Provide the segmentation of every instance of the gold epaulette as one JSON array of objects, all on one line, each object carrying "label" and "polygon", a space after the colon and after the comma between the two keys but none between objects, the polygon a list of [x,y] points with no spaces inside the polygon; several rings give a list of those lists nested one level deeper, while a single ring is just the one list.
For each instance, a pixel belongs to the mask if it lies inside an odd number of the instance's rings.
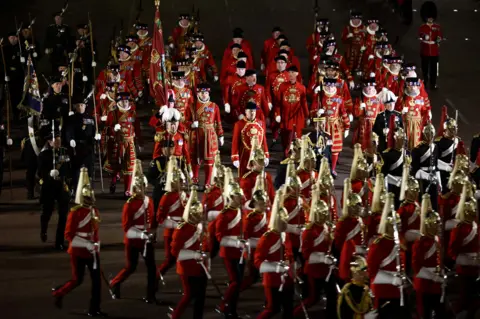
[{"label": "gold epaulette", "polygon": [[473,138],[479,138],[480,137],[480,133],[479,133],[475,135],[474,134]]},{"label": "gold epaulette", "polygon": [[75,205],[77,206],[73,206],[70,210],[71,211],[75,211],[83,207],[82,205]]},{"label": "gold epaulette", "polygon": [[288,163],[290,159],[291,158],[286,158],[286,159],[280,162],[280,164],[284,165],[288,164]]},{"label": "gold epaulette", "polygon": [[388,153],[391,149],[392,148],[388,148],[384,150],[383,153]]},{"label": "gold epaulette", "polygon": [[382,236],[378,236],[378,237],[374,239],[373,244],[378,244],[381,240],[383,237]]},{"label": "gold epaulette", "polygon": [[249,171],[243,175],[242,178],[246,178],[248,175],[252,173],[252,171]]},{"label": "gold epaulette", "polygon": [[437,136],[435,139],[436,142],[440,141],[443,137],[444,136]]},{"label": "gold epaulette", "polygon": [[308,230],[312,228],[314,224],[310,222],[305,226],[305,230],[306,229]]},{"label": "gold epaulette", "polygon": [[266,231],[263,235],[264,236],[268,236],[271,232],[272,234],[272,230],[270,230]]},{"label": "gold epaulette", "polygon": [[344,294],[348,291],[350,286],[351,286],[351,283],[346,283],[341,290],[341,293]]},{"label": "gold epaulette", "polygon": [[178,226],[177,225],[177,229],[181,229],[186,223],[187,222],[180,222]]},{"label": "gold epaulette", "polygon": [[448,193],[444,194],[441,195],[441,198],[444,199],[448,199],[452,194],[452,193],[450,190]]}]

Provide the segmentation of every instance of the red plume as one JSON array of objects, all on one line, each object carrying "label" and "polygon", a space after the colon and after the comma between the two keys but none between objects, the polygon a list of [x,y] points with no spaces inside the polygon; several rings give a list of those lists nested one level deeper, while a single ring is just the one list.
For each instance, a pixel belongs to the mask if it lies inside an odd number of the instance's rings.
[{"label": "red plume", "polygon": [[395,123],[395,116],[390,116],[389,124],[389,128],[387,142],[388,143],[387,147],[393,149],[395,146],[395,142],[394,135],[396,126]]},{"label": "red plume", "polygon": [[447,106],[444,105],[442,108],[441,116],[440,121],[440,126],[437,132],[437,136],[441,137],[442,135],[443,137],[444,129],[444,124],[446,121],[448,117],[448,111]]},{"label": "red plume", "polygon": [[371,148],[372,144],[372,125],[370,121],[366,119],[366,123],[364,129],[364,134],[363,138],[362,149],[363,151],[367,150],[367,151]]},{"label": "red plume", "polygon": [[466,155],[466,151],[464,142],[463,141],[459,141],[458,146],[457,144],[456,155]]}]

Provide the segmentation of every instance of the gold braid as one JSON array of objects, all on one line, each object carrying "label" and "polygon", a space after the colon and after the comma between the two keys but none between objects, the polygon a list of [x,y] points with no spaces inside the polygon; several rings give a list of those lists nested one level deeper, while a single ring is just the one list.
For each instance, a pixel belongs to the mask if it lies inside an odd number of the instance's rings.
[{"label": "gold braid", "polygon": [[361,299],[359,303],[356,303],[351,293],[349,288],[352,283],[348,283],[342,290],[338,300],[337,309],[337,314],[339,319],[341,319],[341,307],[342,299],[345,299],[349,307],[354,313],[353,319],[359,319],[363,318],[363,315],[367,313],[372,307],[372,300],[370,295],[368,286],[364,285],[364,291]]}]

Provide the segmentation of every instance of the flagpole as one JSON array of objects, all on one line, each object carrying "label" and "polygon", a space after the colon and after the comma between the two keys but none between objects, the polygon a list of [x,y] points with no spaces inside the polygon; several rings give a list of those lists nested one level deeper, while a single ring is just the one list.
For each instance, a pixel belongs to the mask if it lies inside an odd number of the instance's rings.
[{"label": "flagpole", "polygon": [[[8,78],[3,47],[3,38],[1,38],[0,41],[0,48],[2,59],[3,66],[4,70],[5,82],[6,103],[6,107],[7,129],[7,142],[10,138],[10,116],[11,100],[8,82],[10,81],[9,76]],[[11,152],[9,155],[9,166],[10,188],[10,196],[12,200],[13,198],[13,192],[12,169],[12,163]]]},{"label": "flagpole", "polygon": [[[168,93],[166,78],[167,74],[166,70],[165,55],[164,49],[161,55],[161,69],[163,74],[162,78],[164,94],[165,102],[167,105]],[[160,0],[154,0],[156,9],[159,13],[160,11]],[[158,25],[158,30],[162,35],[162,42],[163,40],[163,32],[162,25],[160,22]],[[163,47],[164,43],[162,43]]]}]

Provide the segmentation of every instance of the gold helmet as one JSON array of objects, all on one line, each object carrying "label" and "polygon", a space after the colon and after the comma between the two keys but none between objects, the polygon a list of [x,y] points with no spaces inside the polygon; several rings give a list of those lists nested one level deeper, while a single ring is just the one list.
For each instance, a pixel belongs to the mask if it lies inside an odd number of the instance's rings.
[{"label": "gold helmet", "polygon": [[448,117],[444,123],[444,128],[445,132],[451,136],[455,136],[457,135],[458,127],[457,121],[454,118]]},{"label": "gold helmet", "polygon": [[405,129],[398,127],[400,128],[397,128],[394,134],[395,143],[395,147],[398,148],[402,148],[406,139],[406,134],[404,130]]},{"label": "gold helmet", "polygon": [[329,212],[329,208],[326,202],[320,199],[319,191],[316,185],[314,185],[312,191],[312,196],[309,217],[309,223],[315,223],[322,224],[329,220],[330,215]]},{"label": "gold helmet", "polygon": [[203,210],[202,203],[199,201],[197,191],[197,186],[193,185],[195,186],[192,186],[190,196],[186,205],[184,209],[183,215],[182,217],[185,222],[195,225],[201,222],[203,218]]},{"label": "gold helmet", "polygon": [[394,233],[394,222],[396,222],[397,227],[400,228],[400,216],[395,212],[394,207],[394,193],[388,193],[382,214],[381,220],[378,227],[378,233],[382,235],[387,235],[385,236],[393,237]]},{"label": "gold helmet", "polygon": [[243,190],[240,187],[238,183],[234,180],[233,175],[231,168],[226,168],[225,171],[224,186],[224,190],[223,195],[226,201],[224,202],[227,202],[231,200],[233,196],[244,196]]},{"label": "gold helmet", "polygon": [[464,183],[457,211],[455,218],[463,222],[472,223],[476,218],[477,202],[469,196],[469,189],[468,191],[469,186]]},{"label": "gold helmet", "polygon": [[328,159],[324,157],[325,158],[322,158],[318,175],[316,184],[320,193],[320,195],[328,195],[332,190],[333,185],[334,187],[334,181],[330,171],[329,162],[328,164]]},{"label": "gold helmet", "polygon": [[287,167],[286,178],[285,183],[286,187],[297,189],[299,189],[301,185],[301,181],[299,177],[297,176],[297,172],[295,166],[295,162],[292,156],[289,160],[287,163]]},{"label": "gold helmet", "polygon": [[470,165],[468,156],[465,154],[457,154],[456,156],[455,163],[456,166],[458,162],[458,169],[462,170],[467,176],[469,173],[470,169]]},{"label": "gold helmet", "polygon": [[135,160],[134,169],[132,175],[132,179],[130,187],[130,193],[133,195],[138,195],[143,196],[145,193],[145,189],[148,184],[148,182],[144,174],[143,173],[142,164],[141,160],[137,159]]},{"label": "gold helmet", "polygon": [[[75,203],[81,205],[87,205],[89,206],[95,204],[95,196],[93,188],[91,186],[90,182],[87,168],[83,167],[80,170],[79,180],[78,180],[75,199]],[[85,198],[88,198],[86,202]]]},{"label": "gold helmet", "polygon": [[222,164],[220,155],[220,151],[217,151],[216,155],[215,156],[214,163],[212,169],[211,177],[210,181],[210,185],[216,185],[220,187],[223,187],[223,183],[225,174],[225,168]]},{"label": "gold helmet", "polygon": [[350,269],[352,276],[360,272],[365,272],[367,269],[367,260],[363,257],[360,255],[355,255],[352,257],[353,259],[350,264]]},{"label": "gold helmet", "polygon": [[435,137],[436,133],[435,126],[430,122],[429,122],[424,126],[423,131],[424,140],[427,141],[433,141]]},{"label": "gold helmet", "polygon": [[459,170],[459,165],[456,163],[459,161],[456,161],[455,165],[451,173],[448,181],[447,186],[449,189],[459,193],[461,192],[461,188],[464,184],[468,182],[468,178],[464,171],[460,169]]},{"label": "gold helmet", "polygon": [[363,204],[362,199],[360,195],[352,192],[351,185],[351,181],[348,177],[344,181],[343,205],[343,217],[353,216],[351,217],[361,216],[363,213]]},{"label": "gold helmet", "polygon": [[[313,145],[308,135],[307,133],[307,135],[303,135],[301,139],[301,146],[300,161],[298,169],[301,170],[311,170],[313,169],[315,165],[316,157],[315,153],[311,146]],[[307,165],[307,161],[308,162],[312,163],[309,165]]]},{"label": "gold helmet", "polygon": [[172,186],[172,182],[174,184],[179,183],[181,184],[185,179],[185,177],[182,171],[177,166],[177,160],[172,156],[171,156],[167,164],[167,173],[165,187],[165,191],[167,192],[171,192],[175,190]]},{"label": "gold helmet", "polygon": [[424,235],[433,237],[437,235],[438,231],[439,224],[441,220],[439,214],[434,211],[433,210],[429,194],[425,194],[422,196],[421,211],[421,219],[420,232]]},{"label": "gold helmet", "polygon": [[283,184],[277,191],[275,197],[272,207],[270,218],[268,226],[269,230],[271,230],[280,233],[286,231],[288,223],[288,214],[287,210],[283,207],[283,203],[285,190],[285,186]]},{"label": "gold helmet", "polygon": [[265,154],[262,147],[261,147],[258,136],[252,136],[251,143],[252,141],[250,155],[247,166],[250,170],[252,167],[252,162],[257,162],[260,166],[264,167],[265,158]]},{"label": "gold helmet", "polygon": [[350,177],[351,180],[361,179],[365,179],[368,175],[368,165],[367,160],[366,160],[362,151],[361,144],[358,143],[354,145],[354,154],[351,168]]},{"label": "gold helmet", "polygon": [[261,173],[257,175],[256,180],[256,182],[252,193],[252,197],[250,203],[250,207],[253,208],[256,202],[260,202],[267,203],[268,199],[268,197],[267,193],[265,189],[265,173],[263,170]]},{"label": "gold helmet", "polygon": [[380,173],[376,175],[375,184],[373,195],[371,209],[372,214],[377,213],[377,214],[381,214],[386,200],[386,195],[387,191],[385,185],[385,183],[384,174]]}]

